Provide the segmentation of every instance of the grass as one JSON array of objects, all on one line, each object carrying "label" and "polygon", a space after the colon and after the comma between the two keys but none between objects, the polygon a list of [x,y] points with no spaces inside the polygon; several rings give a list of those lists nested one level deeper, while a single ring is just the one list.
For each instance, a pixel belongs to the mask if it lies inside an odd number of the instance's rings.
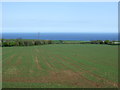
[{"label": "grass", "polygon": [[[65,85],[67,86],[64,85],[51,83],[29,83],[17,82],[19,83],[12,82],[8,83],[10,82],[5,83],[7,82],[2,83],[8,88],[21,88],[22,87],[23,88],[27,88],[25,87],[30,88],[57,88],[55,87],[60,88],[69,88],[70,86]],[[76,88],[78,87],[74,87],[72,88]],[[20,87],[18,87],[18,86],[19,86]]]},{"label": "grass", "polygon": [[44,87],[49,88],[53,88],[51,87],[57,88],[68,87],[72,88],[77,87],[83,88],[108,87],[112,88],[113,87],[117,87],[118,78],[118,46],[105,45],[81,44],[55,44],[53,45],[44,45],[38,46],[18,47],[3,47],[3,57],[2,55],[3,61],[3,88],[8,88],[19,87],[23,88],[24,87],[30,88],[28,87],[42,88]]}]

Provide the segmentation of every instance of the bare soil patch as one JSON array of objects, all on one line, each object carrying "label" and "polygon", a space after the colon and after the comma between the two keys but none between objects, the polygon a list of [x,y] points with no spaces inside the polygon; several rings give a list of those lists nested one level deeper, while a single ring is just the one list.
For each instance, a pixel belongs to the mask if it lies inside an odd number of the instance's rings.
[{"label": "bare soil patch", "polygon": [[40,68],[38,57],[35,57],[35,62],[37,66],[38,70],[42,70],[41,66]]},{"label": "bare soil patch", "polygon": [[70,85],[82,87],[90,87],[88,88],[93,87],[101,87],[97,85],[96,82],[94,82],[90,80],[89,80],[81,75],[81,72],[74,72],[70,70],[64,70],[62,71],[57,72],[51,71],[49,71],[49,75],[45,76],[37,77],[28,77],[30,78],[26,77],[21,77],[7,78],[3,78],[3,81],[12,82],[21,82],[36,83],[56,83],[61,84],[65,85],[63,84],[67,85]]}]

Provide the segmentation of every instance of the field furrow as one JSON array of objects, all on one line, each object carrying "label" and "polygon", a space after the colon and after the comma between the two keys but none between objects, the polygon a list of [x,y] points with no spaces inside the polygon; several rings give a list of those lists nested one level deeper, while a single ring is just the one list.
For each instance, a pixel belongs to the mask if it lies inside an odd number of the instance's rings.
[{"label": "field furrow", "polygon": [[12,86],[14,82],[19,84],[14,84],[15,86],[13,87],[18,87],[23,85],[23,87],[31,87],[36,85],[39,87],[44,84],[46,88],[47,87],[49,83],[49,87],[60,87],[58,86],[65,87],[69,87],[94,88],[98,88],[105,87],[103,88],[110,87],[118,87],[117,85],[118,79],[117,74],[118,76],[118,69],[117,65],[118,61],[117,59],[118,55],[118,51],[116,50],[117,46],[96,45],[84,45],[74,44],[76,45],[70,44],[61,44],[57,45],[46,45],[40,46],[20,47],[13,47],[7,48],[9,47],[3,47],[3,87],[10,87],[11,84]]}]

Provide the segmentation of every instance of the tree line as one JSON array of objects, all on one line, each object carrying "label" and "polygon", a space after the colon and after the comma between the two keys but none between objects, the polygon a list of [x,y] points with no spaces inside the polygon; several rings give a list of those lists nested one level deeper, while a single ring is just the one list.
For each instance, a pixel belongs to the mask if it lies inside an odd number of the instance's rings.
[{"label": "tree line", "polygon": [[90,44],[112,44],[117,41],[104,40],[106,41],[99,40],[95,40],[90,42],[92,43]]},{"label": "tree line", "polygon": [[7,39],[9,40],[5,39],[3,39],[1,40],[3,48],[5,46],[27,46],[40,45],[48,44],[52,44],[52,41],[50,40],[31,40],[17,39]]},{"label": "tree line", "polygon": [[100,40],[88,41],[90,42],[86,41],[83,42],[79,41],[75,42],[77,41],[71,41],[57,40],[32,40],[18,39],[1,39],[1,45],[0,46],[5,47],[9,46],[7,47],[14,46],[30,46],[39,45],[54,44],[106,44],[110,45],[115,43],[113,42],[117,42],[115,41],[106,40],[104,41]]}]

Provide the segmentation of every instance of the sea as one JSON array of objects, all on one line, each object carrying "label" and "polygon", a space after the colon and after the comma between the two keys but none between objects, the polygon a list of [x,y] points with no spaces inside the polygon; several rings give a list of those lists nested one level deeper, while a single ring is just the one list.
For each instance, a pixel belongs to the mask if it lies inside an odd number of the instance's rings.
[{"label": "sea", "polygon": [[5,39],[34,39],[49,40],[77,40],[84,41],[99,40],[118,40],[118,33],[42,33],[38,32],[40,33],[2,33],[2,38]]}]

